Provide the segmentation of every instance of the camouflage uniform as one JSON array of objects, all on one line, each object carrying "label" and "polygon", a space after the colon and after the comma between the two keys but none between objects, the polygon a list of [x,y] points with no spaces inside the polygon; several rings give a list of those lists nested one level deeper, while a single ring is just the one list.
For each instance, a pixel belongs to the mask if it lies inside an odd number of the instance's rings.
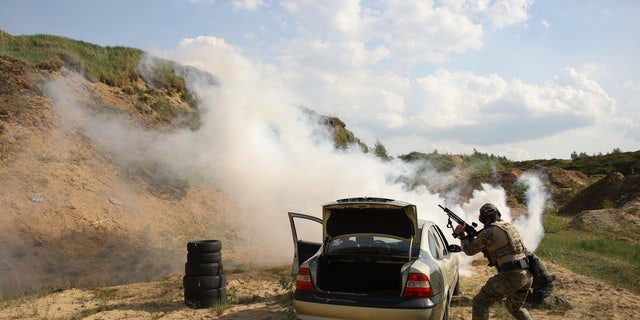
[{"label": "camouflage uniform", "polygon": [[[501,220],[495,220],[485,225],[475,238],[471,237],[462,240],[463,251],[468,255],[474,255],[480,252],[485,252],[490,262],[498,268],[499,273],[490,278],[473,299],[472,310],[472,319],[489,319],[489,307],[495,303],[506,298],[506,308],[515,319],[532,319],[529,313],[523,306],[533,279],[532,274],[527,270],[528,262],[525,253],[525,248],[521,238],[514,226]],[[499,219],[499,213],[496,208],[497,218]],[[488,205],[496,207],[487,203],[483,208]]]},{"label": "camouflage uniform", "polygon": [[551,275],[546,268],[546,266],[531,252],[526,252],[530,265],[529,269],[533,276],[533,282],[532,287],[527,297],[526,302],[531,303],[534,308],[539,308],[544,306],[546,300],[551,294],[554,288],[553,281],[555,280],[555,276]]}]

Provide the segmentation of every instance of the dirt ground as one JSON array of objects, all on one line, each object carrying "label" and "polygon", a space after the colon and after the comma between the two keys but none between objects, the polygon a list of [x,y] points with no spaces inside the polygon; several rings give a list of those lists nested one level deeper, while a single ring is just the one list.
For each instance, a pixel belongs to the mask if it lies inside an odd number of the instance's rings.
[{"label": "dirt ground", "polygon": [[[69,289],[8,300],[0,303],[0,319],[215,319],[293,319],[290,284],[287,275],[289,267],[243,271],[235,270],[227,271],[227,303],[204,309],[192,309],[184,303],[184,293],[182,285],[182,275],[177,274],[162,280],[90,289]],[[547,267],[557,278],[553,295],[564,294],[574,306],[569,310],[560,308],[550,310],[528,309],[535,319],[636,319],[640,305],[640,296],[623,289],[613,287],[597,280],[579,275],[548,262]],[[495,271],[481,263],[473,265],[473,277],[463,277],[461,283],[461,295],[453,298],[450,318],[458,320],[471,319],[471,299],[487,278]],[[504,307],[498,304],[491,309],[491,319],[511,319]]]}]

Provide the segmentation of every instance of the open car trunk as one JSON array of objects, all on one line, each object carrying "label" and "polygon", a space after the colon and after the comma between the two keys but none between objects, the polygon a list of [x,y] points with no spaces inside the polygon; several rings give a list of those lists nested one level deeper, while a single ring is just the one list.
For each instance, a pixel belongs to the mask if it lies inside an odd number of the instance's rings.
[{"label": "open car trunk", "polygon": [[401,272],[403,265],[407,263],[407,259],[391,259],[387,258],[379,261],[372,257],[344,257],[328,256],[319,264],[318,283],[318,289],[323,291],[370,295],[371,296],[392,296],[396,297],[400,296],[402,289],[402,279]]},{"label": "open car trunk", "polygon": [[[318,278],[318,289],[324,291],[377,296],[400,296],[402,289],[402,274],[403,266],[418,254],[419,243],[418,238],[417,212],[414,205],[389,199],[373,198],[353,198],[340,200],[323,206],[323,235],[325,239],[331,239],[331,245],[327,248],[319,261]],[[374,245],[358,243],[356,247],[349,244],[349,238],[374,238],[396,239],[379,248]],[[411,255],[410,248],[417,249]],[[344,251],[339,248],[345,246]]]}]

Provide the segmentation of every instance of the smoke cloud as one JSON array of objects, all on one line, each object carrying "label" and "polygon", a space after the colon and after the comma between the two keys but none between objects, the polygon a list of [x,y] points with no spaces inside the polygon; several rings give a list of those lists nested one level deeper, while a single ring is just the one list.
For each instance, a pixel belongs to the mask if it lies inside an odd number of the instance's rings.
[{"label": "smoke cloud", "polygon": [[525,242],[526,247],[531,251],[535,251],[541,240],[544,234],[544,230],[542,226],[542,215],[548,204],[550,197],[545,188],[543,183],[544,177],[532,172],[526,172],[519,178],[518,182],[527,186],[525,193],[527,201],[527,207],[528,215],[520,217],[512,222],[519,230]]},{"label": "smoke cloud", "polygon": [[[392,198],[416,204],[421,218],[434,221],[442,228],[450,243],[458,243],[445,228],[448,219],[437,204],[444,204],[468,221],[477,221],[477,210],[486,202],[495,203],[509,222],[511,217],[503,187],[486,184],[474,192],[470,200],[464,204],[453,203],[454,196],[430,192],[426,186],[408,190],[405,184],[396,181],[395,177],[415,175],[416,168],[399,160],[383,162],[370,153],[365,155],[360,149],[336,150],[330,136],[323,134],[324,128],[302,111],[302,106],[313,110],[313,105],[300,106],[304,92],[293,92],[278,75],[278,70],[245,57],[235,48],[216,38],[201,37],[183,41],[175,51],[155,54],[213,73],[219,80],[218,86],[189,77],[188,86],[197,93],[203,118],[202,125],[198,130],[184,130],[170,134],[150,132],[122,124],[126,119],[111,117],[96,122],[94,116],[80,110],[68,110],[61,113],[82,130],[102,148],[125,162],[132,162],[147,157],[163,163],[169,170],[168,174],[205,183],[230,195],[238,207],[237,219],[243,226],[240,245],[258,247],[280,262],[290,262],[292,257],[292,243],[287,211],[320,216],[322,204],[341,198],[363,196]],[[543,185],[535,175],[524,175],[521,182],[528,185],[529,215],[514,222],[523,234],[528,247],[533,250],[542,237],[541,214],[547,200]],[[452,182],[451,175],[429,173],[429,182],[441,186]],[[53,91],[67,90],[60,87]]]}]

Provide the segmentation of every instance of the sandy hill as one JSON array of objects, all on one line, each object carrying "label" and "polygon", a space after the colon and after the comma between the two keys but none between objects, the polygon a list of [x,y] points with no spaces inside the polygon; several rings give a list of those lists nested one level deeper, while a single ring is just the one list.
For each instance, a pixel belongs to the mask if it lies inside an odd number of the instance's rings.
[{"label": "sandy hill", "polygon": [[[75,101],[90,106],[96,101],[131,116],[128,123],[132,126],[146,125],[135,117],[132,98],[119,88],[88,80],[75,72],[65,69],[50,73],[58,86],[70,86],[56,109],[52,100],[38,90],[29,67],[15,60],[0,58],[0,67],[4,83],[0,88],[19,87],[15,92],[2,92],[3,103],[18,102],[27,105],[17,113],[6,109],[0,116],[0,205],[2,209],[0,239],[3,245],[0,249],[0,285],[5,293],[27,291],[44,285],[62,287],[119,283],[152,278],[181,270],[184,266],[187,241],[213,238],[224,240],[234,237],[233,217],[236,208],[223,194],[207,186],[186,182],[163,173],[161,168],[142,157],[133,165],[115,157],[109,151],[109,140],[98,143],[77,127],[73,122],[85,121],[78,110],[70,110]],[[89,112],[102,113],[103,109],[95,108]],[[61,121],[61,113],[65,113],[65,120]],[[167,125],[161,130],[172,130]]]}]

